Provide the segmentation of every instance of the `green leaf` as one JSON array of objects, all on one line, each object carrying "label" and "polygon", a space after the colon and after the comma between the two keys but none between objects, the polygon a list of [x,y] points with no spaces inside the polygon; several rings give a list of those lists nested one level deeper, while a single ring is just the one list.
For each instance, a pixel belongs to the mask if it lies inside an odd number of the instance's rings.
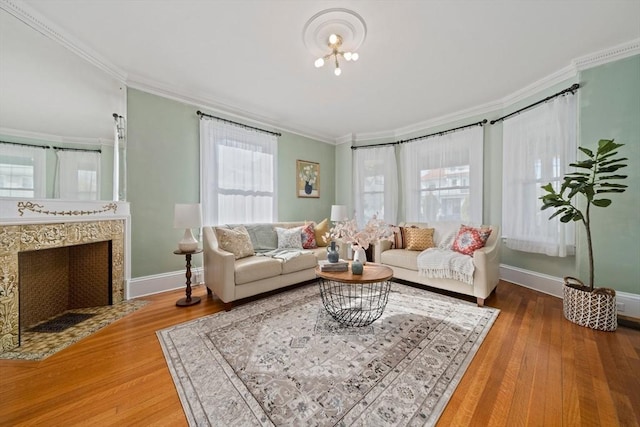
[{"label": "green leaf", "polygon": [[612,140],[600,140],[598,144],[598,148],[597,153],[599,155],[603,155],[624,145],[625,144],[617,144]]},{"label": "green leaf", "polygon": [[563,223],[567,223],[572,220],[576,221],[575,220],[575,215],[572,213],[568,213],[566,214],[560,218],[560,221]]},{"label": "green leaf", "polygon": [[603,189],[605,190],[599,190],[595,192],[597,193],[621,193],[625,192],[625,189]]},{"label": "green leaf", "polygon": [[605,166],[609,164],[628,160],[628,158],[620,158],[618,159],[614,159],[606,161],[602,161],[598,163],[602,166]]},{"label": "green leaf", "polygon": [[609,199],[596,199],[592,201],[593,205],[600,207],[606,207],[610,205],[611,204],[611,200]]},{"label": "green leaf", "polygon": [[605,182],[601,183],[598,184],[602,187],[624,188],[626,188],[629,186],[622,184],[617,184]]},{"label": "green leaf", "polygon": [[600,168],[596,171],[596,174],[613,172],[617,171],[617,170],[628,166],[625,164],[622,165],[611,165],[606,167]]},{"label": "green leaf", "polygon": [[577,148],[588,156],[592,158],[594,157],[592,151],[584,147],[579,147]]}]

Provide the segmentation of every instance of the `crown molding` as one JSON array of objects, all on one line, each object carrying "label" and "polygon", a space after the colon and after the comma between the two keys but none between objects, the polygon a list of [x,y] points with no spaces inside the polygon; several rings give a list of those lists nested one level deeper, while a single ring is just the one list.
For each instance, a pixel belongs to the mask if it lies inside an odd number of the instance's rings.
[{"label": "crown molding", "polygon": [[640,54],[640,38],[639,38],[591,54],[574,59],[573,64],[576,69],[580,71],[584,70],[615,61],[639,54]]},{"label": "crown molding", "polygon": [[45,141],[48,143],[67,143],[83,145],[92,145],[113,146],[113,140],[95,137],[79,137],[65,136],[53,134],[35,132],[9,128],[0,127],[0,135],[8,137],[22,138],[27,139]]},{"label": "crown molding", "polygon": [[278,122],[274,119],[258,115],[246,110],[205,97],[177,89],[169,85],[159,83],[155,81],[138,76],[130,75],[127,84],[128,87],[180,102],[192,105],[226,117],[227,118],[241,121],[244,123],[261,127],[267,128],[274,131],[278,130],[295,134],[329,144],[335,144],[335,140],[332,136],[324,134],[320,134],[311,130],[293,126],[288,126]]},{"label": "crown molding", "polygon": [[76,38],[68,33],[30,6],[21,0],[0,0],[0,8],[40,33],[65,47],[78,56],[87,61],[122,83],[126,83],[127,77],[127,73],[93,50]]}]

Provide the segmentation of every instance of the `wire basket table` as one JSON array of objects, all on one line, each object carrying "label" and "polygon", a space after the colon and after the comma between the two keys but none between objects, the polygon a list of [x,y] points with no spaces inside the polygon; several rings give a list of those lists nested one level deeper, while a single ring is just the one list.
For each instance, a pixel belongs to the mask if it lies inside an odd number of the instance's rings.
[{"label": "wire basket table", "polygon": [[393,271],[389,267],[373,263],[366,263],[362,275],[354,275],[350,270],[342,272],[320,272],[320,267],[316,267],[316,274],[319,279],[320,292],[324,307],[333,318],[342,324],[349,326],[366,326],[372,323],[381,316],[386,306],[391,285],[390,280],[393,276]]}]

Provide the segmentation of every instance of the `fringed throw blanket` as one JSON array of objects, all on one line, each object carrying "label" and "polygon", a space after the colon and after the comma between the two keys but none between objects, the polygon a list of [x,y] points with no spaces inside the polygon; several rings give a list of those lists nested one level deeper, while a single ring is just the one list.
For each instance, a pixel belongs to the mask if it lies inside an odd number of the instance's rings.
[{"label": "fringed throw blanket", "polygon": [[256,256],[265,256],[274,258],[281,259],[285,262],[298,256],[304,253],[310,253],[310,251],[297,249],[276,249],[271,251],[261,252],[256,252]]},{"label": "fringed throw blanket", "polygon": [[433,278],[445,278],[457,280],[472,285],[473,283],[474,264],[471,256],[466,255],[450,250],[445,250],[437,248],[429,248],[420,253],[417,258],[417,263],[419,274]]}]

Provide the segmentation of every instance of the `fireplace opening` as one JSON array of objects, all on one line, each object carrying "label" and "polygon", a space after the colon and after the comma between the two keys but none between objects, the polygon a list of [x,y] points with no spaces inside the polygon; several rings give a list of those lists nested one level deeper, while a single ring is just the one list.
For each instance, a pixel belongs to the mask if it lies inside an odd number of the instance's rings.
[{"label": "fireplace opening", "polygon": [[25,330],[42,321],[74,309],[113,305],[112,288],[112,240],[70,246],[20,252],[18,256],[19,282],[20,291],[19,298],[19,330]]}]

